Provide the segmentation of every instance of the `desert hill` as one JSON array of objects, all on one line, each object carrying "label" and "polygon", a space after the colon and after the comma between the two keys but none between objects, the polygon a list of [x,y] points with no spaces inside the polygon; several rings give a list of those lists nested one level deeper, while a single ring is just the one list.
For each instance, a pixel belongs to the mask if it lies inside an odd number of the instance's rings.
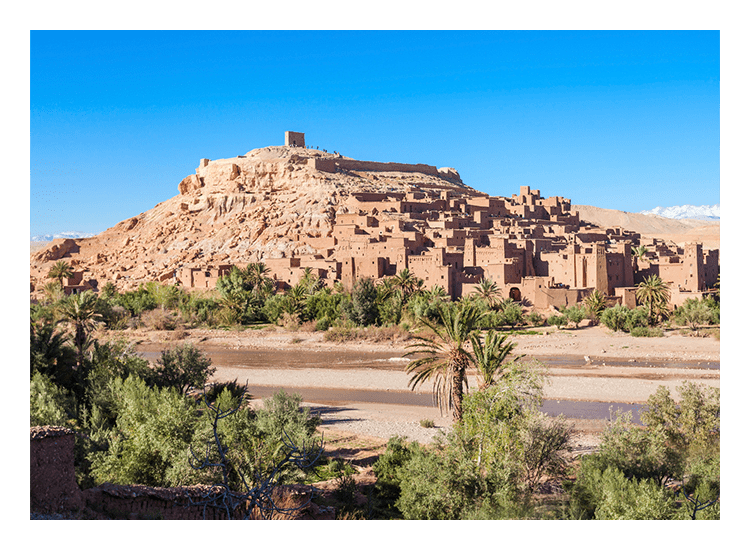
[{"label": "desert hill", "polygon": [[179,194],[147,211],[119,223],[96,236],[82,239],[58,239],[31,253],[31,276],[32,293],[47,282],[46,275],[54,261],[65,258],[76,271],[85,271],[84,277],[100,284],[113,280],[123,290],[135,288],[140,282],[169,279],[176,268],[185,265],[208,265],[220,263],[246,264],[268,258],[277,258],[313,253],[305,239],[330,236],[336,214],[348,212],[347,200],[353,193],[373,193],[448,190],[457,195],[473,196],[484,195],[463,184],[458,173],[452,168],[359,161],[337,154],[291,146],[273,146],[254,150],[234,158],[215,160],[202,159],[196,171],[177,184]]},{"label": "desert hill", "polygon": [[[59,239],[31,251],[30,274],[32,296],[37,295],[47,281],[47,273],[54,262],[62,258],[96,286],[112,280],[120,290],[134,289],[142,282],[171,280],[176,270],[184,266],[201,267],[222,264],[244,264],[271,259],[313,254],[315,250],[309,243],[332,235],[336,215],[350,212],[349,205],[355,194],[380,193],[438,192],[448,190],[455,197],[488,196],[464,184],[456,170],[419,164],[413,165],[359,161],[335,153],[290,146],[273,146],[253,150],[237,157],[215,160],[201,159],[195,174],[189,175],[176,185],[178,194],[147,211],[119,223],[94,237],[78,239]],[[579,211],[581,219],[602,227],[618,226],[649,236],[657,236],[678,242],[698,240],[713,248],[719,247],[719,223],[691,220],[673,220],[580,205],[572,208]]]},{"label": "desert hill", "polygon": [[682,246],[686,242],[701,242],[705,248],[712,249],[720,249],[720,225],[719,221],[689,219],[671,219],[659,216],[626,212],[583,205],[572,205],[571,209],[579,211],[580,219],[594,224],[601,227],[619,227],[636,232],[647,238],[659,238]]}]

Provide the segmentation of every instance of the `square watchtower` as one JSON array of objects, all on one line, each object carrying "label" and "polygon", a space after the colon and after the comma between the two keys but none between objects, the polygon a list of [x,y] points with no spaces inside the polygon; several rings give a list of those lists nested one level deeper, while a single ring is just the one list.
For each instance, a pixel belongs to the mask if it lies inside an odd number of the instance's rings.
[{"label": "square watchtower", "polygon": [[305,133],[286,131],[285,134],[285,146],[301,147],[305,148]]}]

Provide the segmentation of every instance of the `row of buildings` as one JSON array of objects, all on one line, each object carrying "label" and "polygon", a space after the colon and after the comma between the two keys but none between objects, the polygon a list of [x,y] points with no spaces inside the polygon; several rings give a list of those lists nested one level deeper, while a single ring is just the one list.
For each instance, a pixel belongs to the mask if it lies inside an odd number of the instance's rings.
[{"label": "row of buildings", "polygon": [[[425,282],[425,287],[440,286],[454,299],[469,294],[482,278],[495,282],[505,296],[541,308],[566,306],[578,302],[595,289],[630,307],[635,307],[635,285],[650,275],[657,275],[670,284],[673,305],[677,306],[687,298],[700,295],[716,283],[719,272],[719,250],[703,250],[700,243],[687,243],[683,247],[653,239],[642,239],[639,234],[619,228],[602,228],[581,221],[569,199],[559,197],[543,198],[538,191],[522,185],[519,194],[509,198],[469,195],[448,189],[416,190],[405,193],[355,193],[348,198],[346,213],[338,213],[330,235],[316,238],[294,237],[303,241],[310,254],[262,259],[281,289],[294,286],[309,269],[329,286],[338,281],[350,288],[358,278],[369,277],[377,280],[394,275],[405,268]],[[231,264],[214,266],[184,267],[175,272],[176,279],[186,288],[212,288],[218,279],[229,272]],[[641,257],[634,256],[632,249],[644,244],[648,252]]]}]

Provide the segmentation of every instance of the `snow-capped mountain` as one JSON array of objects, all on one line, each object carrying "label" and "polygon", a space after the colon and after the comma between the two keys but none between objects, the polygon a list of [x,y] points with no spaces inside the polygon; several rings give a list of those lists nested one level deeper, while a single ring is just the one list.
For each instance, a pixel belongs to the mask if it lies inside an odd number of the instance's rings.
[{"label": "snow-capped mountain", "polygon": [[661,207],[657,207],[651,210],[640,211],[641,214],[652,215],[656,215],[672,219],[683,219],[688,218],[695,219],[720,220],[720,204],[711,206],[707,205],[701,206],[685,205],[681,206]]},{"label": "snow-capped mountain", "polygon": [[69,238],[73,239],[78,238],[86,238],[94,236],[94,234],[74,231],[67,231],[63,232],[54,234],[48,234],[32,236],[30,240],[33,242],[42,242],[51,241],[55,239],[65,238]]}]

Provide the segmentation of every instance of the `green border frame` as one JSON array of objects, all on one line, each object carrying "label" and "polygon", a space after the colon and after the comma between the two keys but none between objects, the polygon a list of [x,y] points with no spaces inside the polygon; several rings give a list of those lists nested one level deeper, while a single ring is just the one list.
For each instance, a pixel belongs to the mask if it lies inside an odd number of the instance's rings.
[{"label": "green border frame", "polygon": [[[10,378],[10,399],[3,400],[3,407],[12,427],[5,454],[8,493],[3,500],[4,522],[11,539],[82,547],[105,544],[119,546],[192,543],[217,544],[347,546],[403,545],[454,546],[468,543],[580,545],[592,544],[630,548],[639,543],[700,546],[720,543],[717,534],[737,530],[744,482],[738,467],[746,444],[742,440],[739,388],[747,385],[745,368],[730,368],[725,432],[733,436],[725,445],[725,471],[734,482],[725,485],[724,526],[719,521],[683,526],[675,522],[634,525],[591,522],[546,522],[532,526],[523,522],[457,522],[321,523],[299,522],[222,524],[221,535],[196,522],[141,522],[136,526],[120,522],[33,522],[28,521],[28,452],[25,417],[26,351],[26,272],[14,265],[25,263],[28,211],[15,209],[3,218],[4,234],[9,236],[13,267],[4,276],[10,296],[6,327],[11,352],[6,363]],[[724,169],[730,171],[722,190],[732,201],[725,204],[725,246],[739,243],[739,209],[746,195],[737,161],[746,116],[744,90],[735,73],[744,72],[747,30],[738,27],[744,19],[736,8],[724,9],[724,2],[712,3],[710,9],[702,2],[645,2],[640,0],[622,4],[541,1],[513,6],[481,2],[404,4],[390,0],[364,4],[341,1],[314,3],[286,0],[280,3],[252,5],[236,2],[213,4],[185,2],[171,7],[137,1],[119,5],[96,2],[34,2],[21,13],[8,13],[2,38],[7,55],[6,105],[28,105],[29,59],[29,29],[90,28],[169,28],[222,27],[238,22],[260,28],[457,28],[495,27],[500,28],[704,28],[721,30],[722,65],[729,69],[722,96],[729,101],[731,116],[722,118],[725,141]],[[30,158],[28,146],[17,138],[28,130],[29,120],[23,108],[5,110],[9,123],[2,138],[8,154],[5,161],[8,203],[23,202],[28,186],[12,184],[26,181],[26,168],[17,160]],[[736,255],[724,258],[725,274],[725,328],[723,358],[738,364],[740,295],[735,289],[743,261]],[[744,540],[740,532],[731,540]]]}]

